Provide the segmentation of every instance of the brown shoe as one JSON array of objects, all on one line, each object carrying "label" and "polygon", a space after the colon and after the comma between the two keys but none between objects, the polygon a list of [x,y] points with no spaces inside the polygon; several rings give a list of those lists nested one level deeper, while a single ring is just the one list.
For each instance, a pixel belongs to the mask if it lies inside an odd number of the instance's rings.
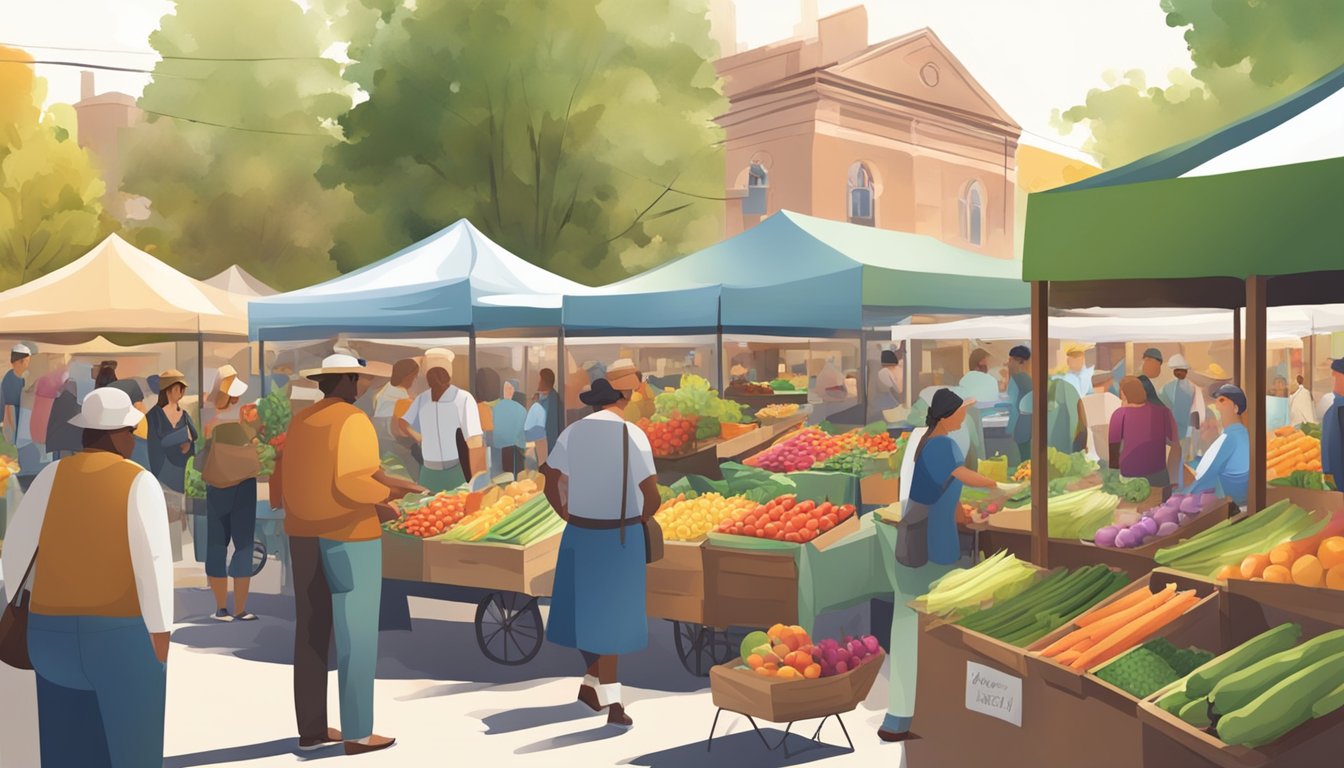
[{"label": "brown shoe", "polygon": [[394,745],[396,741],[395,738],[380,736],[375,734],[369,738],[368,743],[360,741],[344,741],[344,750],[346,755],[350,756],[369,753],[384,750]]},{"label": "brown shoe", "polygon": [[625,712],[623,705],[616,703],[609,706],[608,725],[624,728],[629,728],[633,726],[633,721]]},{"label": "brown shoe", "polygon": [[320,749],[326,746],[342,742],[342,735],[340,731],[336,729],[328,727],[325,736],[317,737],[300,737],[298,743],[298,748],[303,751],[310,751]]},{"label": "brown shoe", "polygon": [[595,689],[591,686],[585,684],[580,687],[577,700],[596,712],[600,712],[603,708],[599,701],[598,695]]},{"label": "brown shoe", "polygon": [[896,732],[883,729],[879,729],[878,736],[882,741],[890,743],[901,742],[920,738],[909,731]]}]

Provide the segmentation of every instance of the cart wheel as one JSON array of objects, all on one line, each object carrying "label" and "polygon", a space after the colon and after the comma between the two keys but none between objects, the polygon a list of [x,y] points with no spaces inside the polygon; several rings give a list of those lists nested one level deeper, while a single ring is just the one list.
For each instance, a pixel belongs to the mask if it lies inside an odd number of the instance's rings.
[{"label": "cart wheel", "polygon": [[262,539],[258,538],[254,540],[252,562],[252,576],[255,577],[261,572],[267,563],[268,553],[267,547]]},{"label": "cart wheel", "polygon": [[734,629],[715,633],[715,643],[713,647],[716,658],[716,663],[721,664],[727,663],[738,657],[742,643],[749,631]]},{"label": "cart wheel", "polygon": [[485,656],[495,663],[512,666],[522,665],[533,659],[540,651],[543,641],[543,625],[537,599],[513,592],[493,592],[486,596],[478,606],[475,619],[475,628],[478,645]]},{"label": "cart wheel", "polygon": [[718,632],[712,628],[699,624],[673,621],[674,641],[678,655],[685,669],[693,675],[701,677],[708,676],[710,668],[716,664],[728,662],[736,656],[735,647],[730,643],[726,634]]}]

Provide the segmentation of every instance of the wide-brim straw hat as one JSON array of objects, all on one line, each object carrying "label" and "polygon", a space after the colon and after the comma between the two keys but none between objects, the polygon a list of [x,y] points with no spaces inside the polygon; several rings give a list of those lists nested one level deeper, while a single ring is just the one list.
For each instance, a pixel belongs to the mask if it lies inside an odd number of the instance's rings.
[{"label": "wide-brim straw hat", "polygon": [[168,369],[159,374],[157,391],[162,392],[175,385],[180,384],[185,387],[189,388],[185,374],[175,369]]},{"label": "wide-brim straw hat", "polygon": [[633,361],[627,358],[623,358],[615,361],[611,366],[607,368],[605,378],[613,389],[620,391],[632,391],[640,386],[639,372]]},{"label": "wide-brim straw hat", "polygon": [[369,364],[350,355],[338,353],[325,357],[320,368],[303,370],[302,374],[305,378],[312,379],[326,375],[353,374],[374,377],[380,376],[378,370]]},{"label": "wide-brim straw hat", "polygon": [[1215,383],[1231,381],[1232,376],[1227,372],[1217,363],[1212,363],[1203,371],[1193,371],[1188,375],[1203,385],[1210,385]]}]

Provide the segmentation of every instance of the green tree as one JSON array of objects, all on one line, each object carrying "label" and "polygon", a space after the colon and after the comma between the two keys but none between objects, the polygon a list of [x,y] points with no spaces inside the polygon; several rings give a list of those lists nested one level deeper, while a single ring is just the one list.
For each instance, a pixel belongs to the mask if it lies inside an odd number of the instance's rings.
[{"label": "green tree", "polygon": [[[111,222],[103,217],[102,196],[106,188],[90,158],[75,140],[73,110],[62,104],[43,110],[47,82],[35,76],[31,66],[11,64],[0,67],[0,289],[7,289],[50,272],[78,258],[110,231]],[[0,59],[11,61],[33,61],[24,51],[0,46]]]},{"label": "green tree", "polygon": [[344,230],[338,259],[345,268],[368,260],[374,242],[400,247],[465,217],[504,247],[548,269],[588,282],[605,282],[716,241],[722,234],[722,135],[712,119],[727,107],[713,65],[718,49],[710,37],[704,0],[513,0],[419,0],[414,4],[379,5],[383,20],[367,46],[353,46],[347,76],[370,96],[341,120],[348,141],[329,150],[321,179],[350,187],[360,207],[376,216],[381,229]]},{"label": "green tree", "polygon": [[154,49],[165,57],[139,102],[148,120],[134,130],[126,154],[124,191],[150,199],[152,216],[132,234],[136,242],[190,275],[203,278],[237,263],[277,288],[288,289],[319,282],[338,273],[330,256],[337,224],[358,213],[347,190],[325,188],[314,178],[325,150],[341,141],[335,119],[351,107],[350,87],[340,76],[340,64],[322,56],[334,41],[328,19],[319,9],[306,10],[290,0],[176,0],[174,12],[165,16],[149,40]]},{"label": "green tree", "polygon": [[1056,115],[1056,123],[1063,133],[1082,123],[1092,132],[1086,146],[1104,167],[1115,167],[1217,129],[1288,96],[1344,63],[1344,3],[1332,0],[1160,0],[1169,27],[1184,29],[1194,68],[1172,72],[1169,87],[1150,87],[1142,71],[1106,75],[1106,88],[1092,90],[1083,102]]}]

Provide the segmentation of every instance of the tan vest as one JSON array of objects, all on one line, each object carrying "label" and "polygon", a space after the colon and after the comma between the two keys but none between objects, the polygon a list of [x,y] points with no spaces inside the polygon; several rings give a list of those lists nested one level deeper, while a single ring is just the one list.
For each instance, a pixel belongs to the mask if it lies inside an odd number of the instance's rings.
[{"label": "tan vest", "polygon": [[133,481],[143,469],[118,455],[101,451],[86,451],[59,461],[39,541],[31,605],[32,612],[43,615],[134,617],[141,615],[130,551],[128,529],[128,501]]}]

